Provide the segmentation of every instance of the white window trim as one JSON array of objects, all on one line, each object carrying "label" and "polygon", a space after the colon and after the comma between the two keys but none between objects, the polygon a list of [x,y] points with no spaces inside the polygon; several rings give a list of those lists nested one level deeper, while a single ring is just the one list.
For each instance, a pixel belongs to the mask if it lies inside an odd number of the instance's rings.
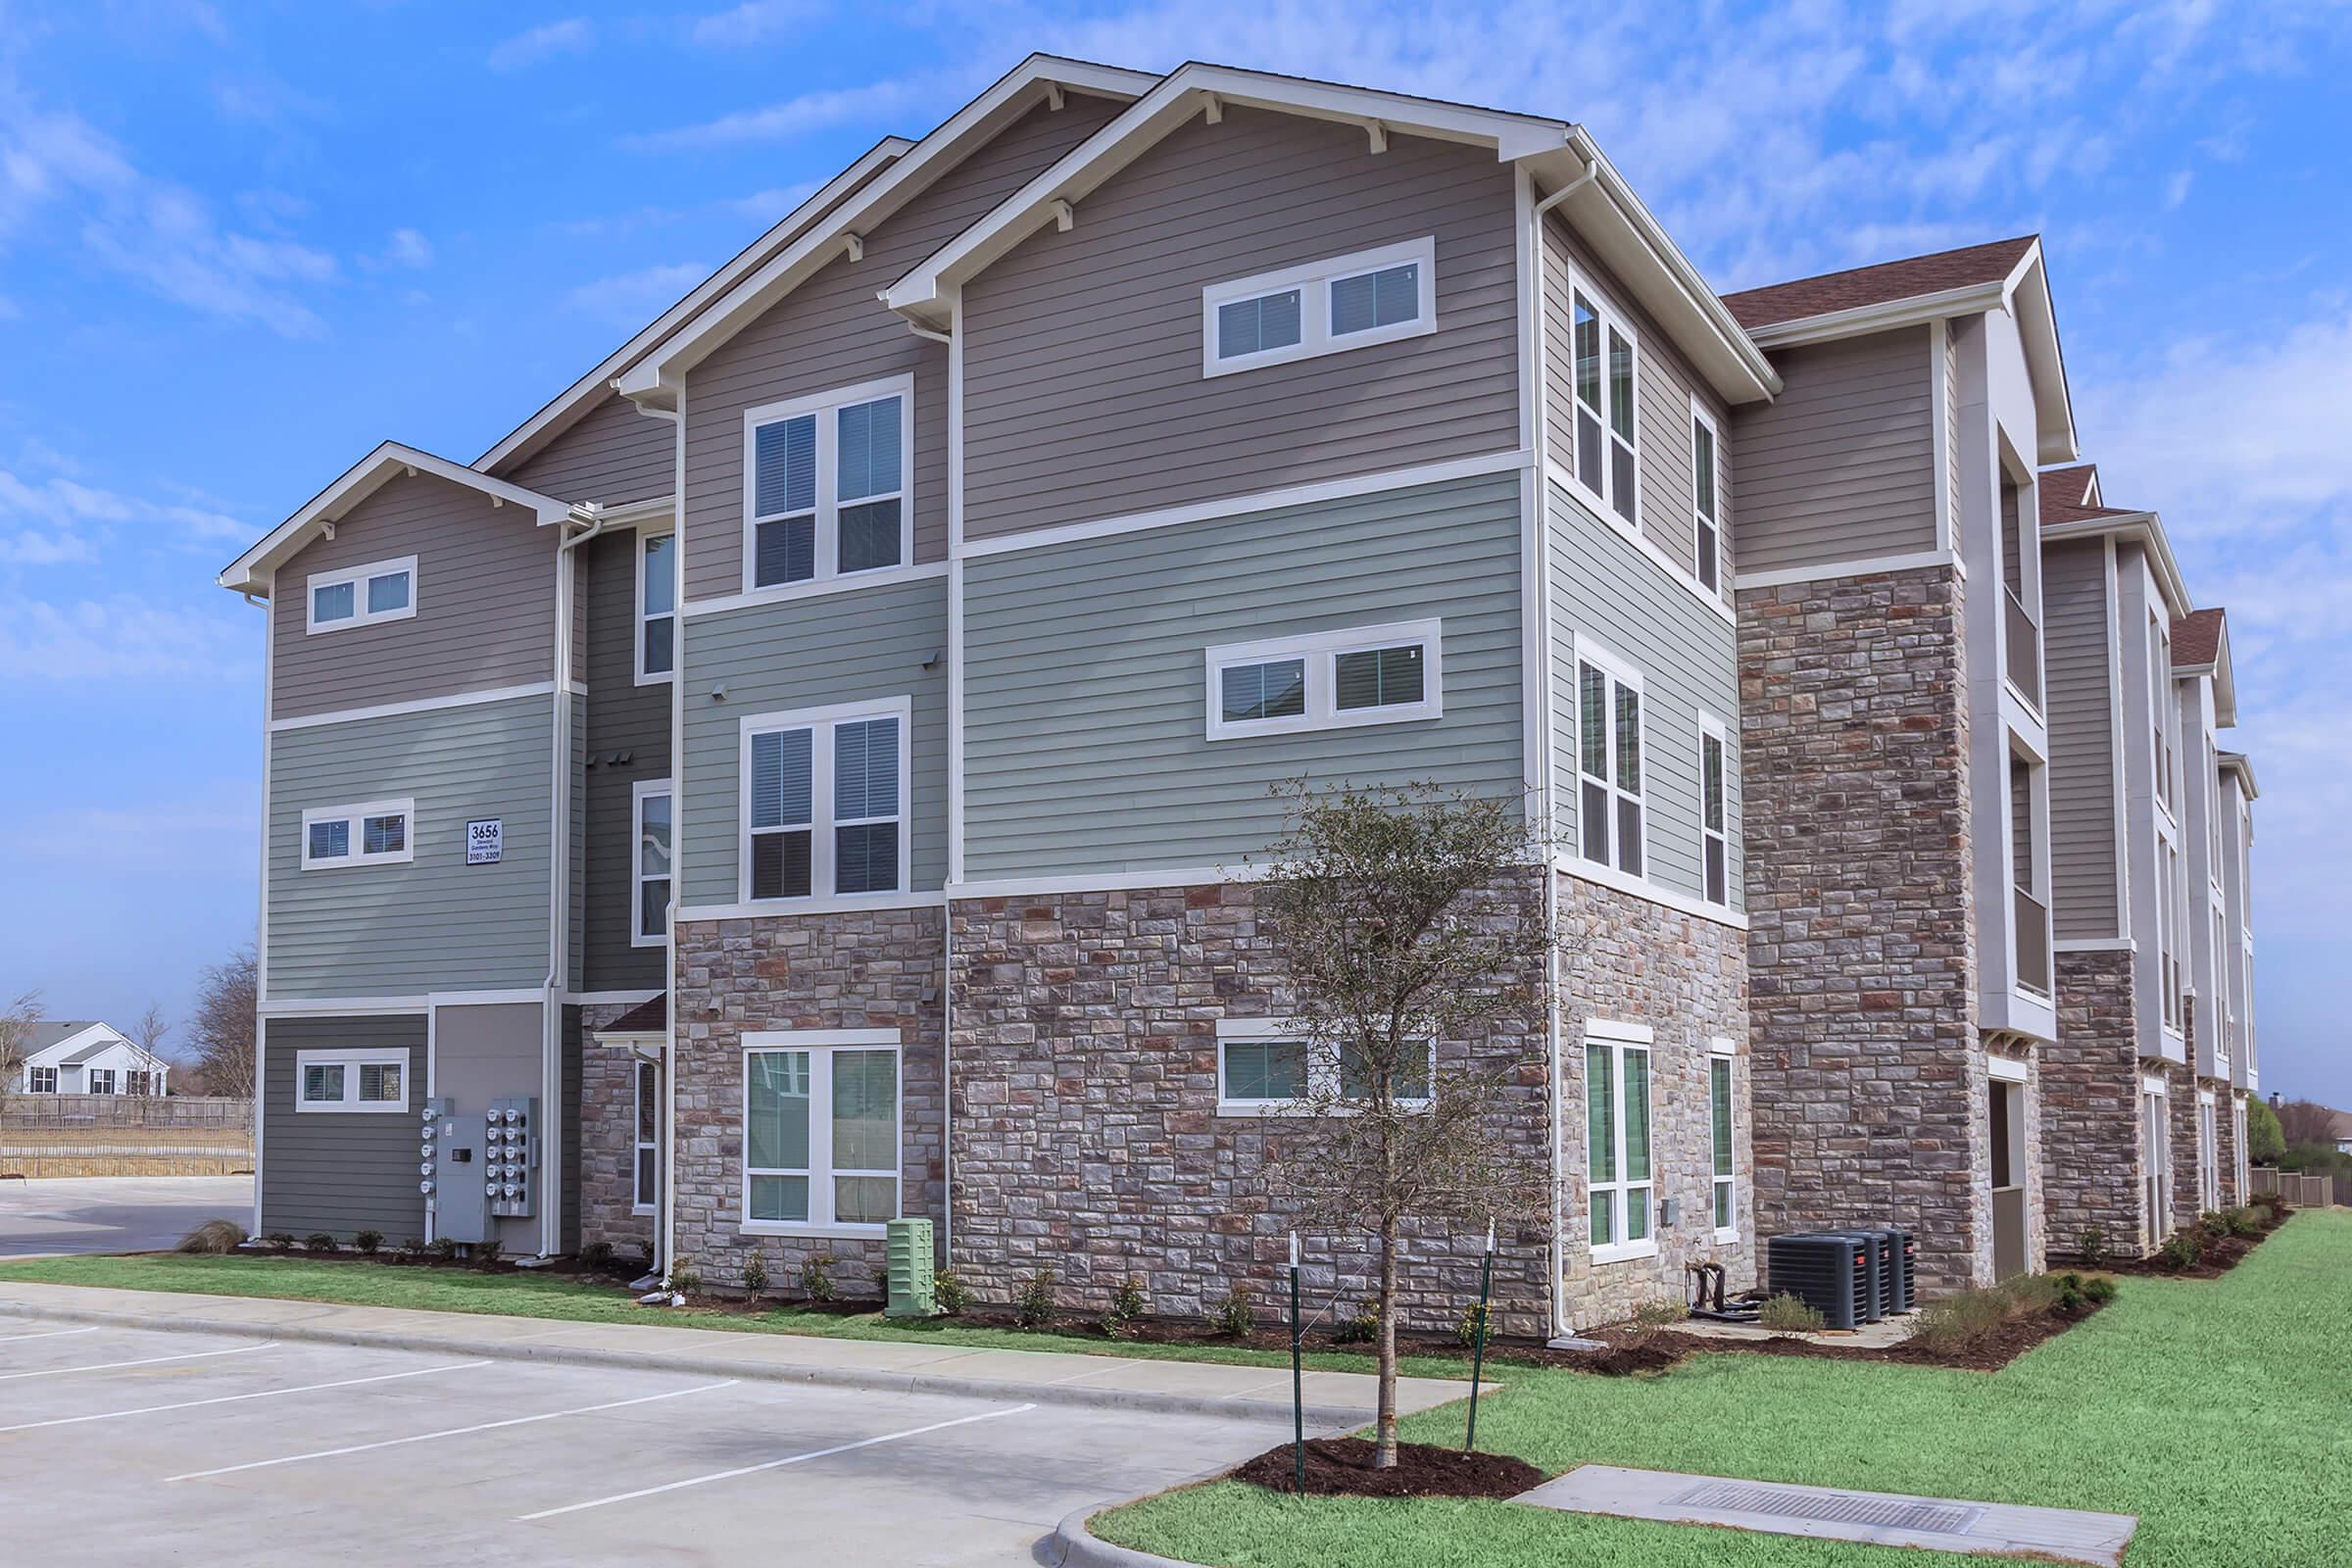
[{"label": "white window trim", "polygon": [[[740,721],[738,755],[738,831],[739,902],[764,912],[808,906],[840,897],[900,899],[909,894],[914,794],[911,773],[911,699],[899,698],[747,716]],[[899,738],[898,888],[874,894],[841,895],[834,894],[833,799],[834,776],[832,728],[838,723],[897,717]],[[821,731],[821,744],[811,743],[810,894],[807,896],[756,900],[753,895],[752,740],[755,734],[803,728]],[[673,866],[677,812],[673,797]]]},{"label": "white window trim", "polygon": [[[913,562],[915,380],[911,372],[747,409],[743,413],[742,469],[741,589],[752,597],[782,593],[841,578],[854,579],[906,567]],[[836,422],[825,416],[842,408],[896,396],[901,399],[901,532],[899,561],[889,565],[844,572],[838,569],[838,499],[836,493]],[[814,572],[811,578],[762,585],[757,582],[757,528],[761,519],[757,508],[756,433],[760,426],[805,416],[816,415],[816,458]]]},{"label": "white window trim", "polygon": [[[297,1052],[292,1090],[297,1113],[368,1114],[409,1114],[414,1098],[411,1053],[404,1048],[349,1050],[305,1050]],[[368,1102],[360,1100],[361,1068],[369,1065],[398,1066],[401,1076],[401,1097],[398,1101]],[[304,1081],[309,1067],[330,1065],[343,1067],[342,1099],[335,1102],[310,1102],[303,1097]]]},{"label": "white window trim", "polygon": [[[1592,1244],[1589,1223],[1585,1237],[1591,1260],[1596,1266],[1659,1255],[1657,1189],[1658,1183],[1655,1131],[1655,1076],[1654,1032],[1649,1026],[1602,1019],[1589,1019],[1584,1028],[1585,1046],[1605,1046],[1615,1054],[1612,1088],[1618,1099],[1612,1121],[1615,1143],[1613,1169],[1619,1174],[1614,1182],[1595,1184],[1591,1179],[1591,1152],[1588,1148],[1585,1172],[1589,1206],[1605,1194],[1625,1194],[1629,1199],[1633,1190],[1645,1187],[1649,1193],[1648,1235],[1640,1241],[1619,1240],[1608,1244]],[[1626,1121],[1624,1110],[1625,1057],[1632,1051],[1649,1057],[1651,1149],[1649,1174],[1645,1181],[1634,1182],[1627,1177]],[[1625,1209],[1619,1209],[1611,1234],[1623,1236]],[[1588,1075],[1586,1087],[1588,1098],[1592,1089]]]},{"label": "white window trim", "polygon": [[116,1068],[92,1066],[85,1070],[86,1092],[93,1095],[114,1095],[119,1093],[119,1074]]},{"label": "white window trim", "polygon": [[[636,685],[666,684],[674,680],[681,641],[682,617],[678,611],[680,588],[678,577],[679,556],[676,529],[650,531],[641,530],[633,551],[633,672]],[[664,671],[650,671],[645,667],[648,619],[645,597],[647,552],[652,543],[660,539],[671,539],[672,609],[655,617],[671,621],[671,668]]]},{"label": "white window trim", "polygon": [[[1726,581],[1724,545],[1728,524],[1724,479],[1728,468],[1720,424],[1693,392],[1690,401],[1693,427],[1691,440],[1693,557],[1692,581],[1702,595],[1724,596]],[[1696,466],[1696,428],[1703,425],[1710,433],[1716,470],[1714,476],[1715,515],[1711,520],[1704,519],[1697,507]],[[1701,526],[1711,526],[1715,534],[1715,584],[1709,588],[1699,567],[1704,564],[1699,535]],[[1639,472],[1639,384],[1641,369],[1639,345],[1636,349],[1637,403],[1637,476]]]},{"label": "white window trim", "polygon": [[[1291,1035],[1302,1035],[1302,1026],[1289,1017],[1253,1017],[1216,1019],[1217,1114],[1221,1116],[1265,1117],[1296,1116],[1311,1112],[1308,1102],[1298,1101],[1235,1099],[1228,1095],[1224,1050],[1228,1043],[1255,1043]],[[1329,1097],[1338,1095],[1338,1062],[1310,1052],[1307,1062],[1310,1094]],[[1428,1108],[1432,1100],[1397,1097],[1394,1103],[1408,1110]],[[1436,1054],[1434,1041],[1429,1043],[1429,1080],[1434,1090],[1436,1082]],[[1344,1106],[1332,1106],[1327,1113],[1341,1115],[1353,1114]]]},{"label": "white window trim", "polygon": [[[1202,290],[1202,374],[1214,377],[1434,333],[1437,328],[1435,236],[1427,237],[1207,285]],[[1414,319],[1335,337],[1330,330],[1330,288],[1337,281],[1408,263],[1418,264],[1418,312]],[[1227,358],[1218,357],[1218,311],[1222,305],[1296,288],[1300,292],[1300,342]]]},{"label": "white window trim", "polygon": [[[1609,808],[1606,817],[1609,856],[1597,861],[1584,855],[1583,755],[1584,749],[1581,666],[1574,674],[1573,708],[1577,716],[1573,783],[1577,805],[1576,858],[1584,863],[1601,865],[1617,875],[1645,884],[1652,880],[1653,858],[1648,847],[1653,817],[1647,792],[1650,758],[1650,705],[1642,678],[1633,666],[1591,640],[1580,637],[1572,641],[1571,654],[1576,665],[1591,663],[1613,683],[1602,718],[1606,748]],[[1641,771],[1641,790],[1629,793],[1617,784],[1617,745],[1614,720],[1617,684],[1631,688],[1639,696],[1637,745]],[[1641,807],[1642,832],[1641,872],[1626,872],[1621,863],[1617,808],[1621,799],[1634,799]]]},{"label": "white window trim", "polygon": [[[1210,647],[1205,650],[1205,737],[1210,741],[1436,719],[1443,716],[1443,620],[1432,618]],[[1415,643],[1423,647],[1424,693],[1421,703],[1346,710],[1337,709],[1337,660],[1343,654]],[[1222,674],[1225,668],[1291,658],[1302,660],[1306,667],[1305,711],[1300,715],[1228,722],[1223,716]]]},{"label": "white window trim", "polygon": [[[901,1030],[893,1028],[747,1032],[741,1037],[741,1096],[738,1128],[742,1136],[738,1217],[740,1234],[848,1239],[886,1236],[885,1224],[840,1223],[831,1218],[834,1202],[832,1183],[836,1175],[882,1174],[879,1170],[839,1172],[831,1166],[831,1053],[837,1050],[890,1051],[897,1061],[896,1127],[892,1174],[899,1184],[899,1210],[903,1216],[906,1207],[905,1165],[906,1058]],[[749,1164],[750,1059],[756,1054],[787,1051],[810,1054],[809,1220],[805,1222],[755,1220],[750,1217],[753,1167]],[[821,1076],[816,1063],[819,1057],[825,1058]]]},{"label": "white window trim", "polygon": [[[33,1065],[27,1067],[27,1094],[59,1094],[60,1069],[55,1065]],[[45,1088],[41,1080],[45,1073],[47,1080]]]},{"label": "white window trim", "polygon": [[637,948],[665,948],[669,943],[668,916],[664,915],[662,931],[649,934],[641,929],[644,884],[651,879],[644,868],[644,804],[650,796],[667,797],[670,807],[669,870],[661,877],[671,885],[667,909],[675,908],[677,893],[677,803],[671,779],[638,780],[632,786],[630,853],[631,857],[631,894],[630,908],[631,946]]},{"label": "white window trim", "polygon": [[[1733,1225],[1713,1227],[1713,1236],[1718,1243],[1731,1244],[1741,1240],[1740,1222],[1744,1216],[1738,1200],[1739,1062],[1737,1043],[1729,1038],[1715,1037],[1708,1041],[1708,1066],[1710,1128],[1710,1224],[1713,1216],[1712,1200],[1716,1190],[1729,1186]],[[1714,1064],[1720,1060],[1728,1065],[1732,1101],[1730,1130],[1733,1170],[1729,1176],[1715,1176],[1712,1172],[1712,1097],[1714,1085]]]},{"label": "white window trim", "polygon": [[[413,555],[309,575],[306,584],[306,636],[327,633],[414,617],[419,600],[418,558]],[[366,604],[368,579],[405,571],[409,586],[406,606],[397,610],[371,612]],[[345,583],[354,584],[354,614],[321,623],[317,617],[317,590]]]},{"label": "white window trim", "polygon": [[[1642,540],[1641,519],[1645,515],[1643,501],[1642,394],[1645,361],[1641,335],[1608,293],[1572,263],[1568,270],[1568,337],[1563,349],[1567,370],[1569,416],[1565,462],[1560,466],[1569,485],[1603,521],[1628,537]],[[1601,379],[1603,407],[1600,411],[1604,445],[1616,438],[1607,418],[1607,346],[1612,326],[1630,343],[1634,353],[1633,429],[1634,520],[1622,516],[1605,494],[1583,480],[1576,442],[1576,416],[1574,316],[1576,298],[1580,294],[1592,306],[1600,324],[1602,365]],[[1613,465],[1604,464],[1604,476],[1613,471]],[[1718,455],[1721,462],[1720,431]]]},{"label": "white window trim", "polygon": [[[1733,864],[1729,852],[1729,829],[1732,818],[1731,796],[1732,755],[1726,723],[1701,710],[1698,720],[1699,744],[1696,761],[1698,769],[1699,899],[1709,906],[1728,909],[1737,906],[1733,896]],[[1706,821],[1705,749],[1708,739],[1716,742],[1722,759],[1723,828],[1710,828]],[[1707,847],[1711,839],[1723,845],[1724,896],[1720,901],[1706,897]],[[1646,795],[1644,791],[1644,832],[1647,836]],[[1642,707],[1645,725],[1648,705],[1644,696]]]},{"label": "white window trim", "polygon": [[[418,828],[413,797],[307,809],[302,812],[299,845],[301,871],[326,870],[410,863],[414,860]],[[366,853],[364,825],[366,817],[398,814],[406,818],[402,850],[372,855]],[[315,824],[339,820],[347,822],[350,853],[341,857],[314,858],[311,849],[311,829]]]},{"label": "white window trim", "polygon": [[659,1091],[659,1064],[631,1052],[631,1152],[632,1215],[644,1215],[656,1213],[659,1205],[642,1190],[638,1179],[644,1152],[650,1149],[655,1152],[655,1169],[658,1187],[662,1165],[658,1121],[656,1137],[651,1140],[643,1138],[645,1078],[649,1070],[656,1074],[657,1096]]}]

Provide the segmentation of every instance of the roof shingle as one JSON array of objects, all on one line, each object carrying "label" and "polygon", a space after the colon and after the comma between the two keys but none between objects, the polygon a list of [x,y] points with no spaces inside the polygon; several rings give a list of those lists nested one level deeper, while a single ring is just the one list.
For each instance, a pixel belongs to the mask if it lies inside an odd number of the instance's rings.
[{"label": "roof shingle", "polygon": [[2213,664],[2217,661],[2224,631],[2225,613],[2223,609],[2216,607],[2193,612],[2186,616],[2176,619],[2171,624],[2173,662],[2177,669]]},{"label": "roof shingle", "polygon": [[2004,279],[2039,237],[2028,235],[1939,253],[1893,261],[1769,285],[1723,296],[1723,302],[1742,327],[1748,329]]}]

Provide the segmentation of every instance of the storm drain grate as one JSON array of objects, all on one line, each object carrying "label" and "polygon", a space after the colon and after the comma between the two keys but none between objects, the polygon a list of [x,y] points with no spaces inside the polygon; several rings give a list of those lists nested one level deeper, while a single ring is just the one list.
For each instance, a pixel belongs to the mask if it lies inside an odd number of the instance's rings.
[{"label": "storm drain grate", "polygon": [[1985,1511],[1980,1507],[1918,1501],[1857,1494],[1832,1494],[1760,1485],[1717,1482],[1690,1488],[1666,1500],[1673,1506],[1759,1514],[1950,1535],[1966,1535]]}]

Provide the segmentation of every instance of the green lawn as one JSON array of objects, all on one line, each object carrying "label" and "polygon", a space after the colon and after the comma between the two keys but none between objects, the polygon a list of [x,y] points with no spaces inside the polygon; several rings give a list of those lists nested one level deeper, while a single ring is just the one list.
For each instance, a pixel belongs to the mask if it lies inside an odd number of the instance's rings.
[{"label": "green lawn", "polygon": [[[1695,1357],[1663,1376],[1619,1380],[1520,1368],[1481,1413],[1480,1442],[1556,1473],[1589,1462],[2138,1514],[2141,1524],[2127,1558],[2130,1568],[2263,1568],[2352,1563],[2352,1212],[2312,1210],[2296,1217],[2227,1277],[2207,1282],[2127,1278],[2113,1306],[1994,1374],[1732,1354]],[[1099,1534],[1125,1545],[1230,1568],[1932,1568],[1935,1563],[2002,1561],[1568,1515],[1512,1503],[1294,1499],[1238,1483],[1218,1483],[1153,1497],[1099,1520]],[[1407,1419],[1407,1440],[1460,1443],[1460,1406]]]},{"label": "green lawn", "polygon": [[[852,1316],[779,1308],[760,1315],[694,1308],[642,1308],[621,1289],[540,1272],[484,1273],[426,1265],[384,1266],[289,1256],[153,1253],[122,1256],[73,1256],[0,1264],[0,1280],[281,1298],[590,1322],[649,1323],[721,1331],[786,1334],[1248,1364],[1288,1365],[1288,1353],[1229,1346],[1160,1346],[1065,1333],[1041,1333],[947,1320],[888,1320],[877,1314]],[[1310,1351],[1304,1364],[1321,1369],[1366,1372],[1372,1365],[1368,1355]],[[1406,1369],[1421,1376],[1467,1378],[1467,1363],[1442,1358],[1411,1358]]]}]

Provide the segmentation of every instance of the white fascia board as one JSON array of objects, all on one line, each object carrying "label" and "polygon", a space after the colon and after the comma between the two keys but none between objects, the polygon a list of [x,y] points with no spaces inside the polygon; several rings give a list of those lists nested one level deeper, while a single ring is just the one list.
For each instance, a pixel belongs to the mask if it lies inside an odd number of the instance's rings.
[{"label": "white fascia board", "polygon": [[542,526],[572,518],[575,509],[567,503],[400,443],[386,440],[220,573],[219,585],[243,593],[258,592],[269,569],[307,541],[311,531],[333,521],[372,493],[397,472],[424,472],[531,512]]},{"label": "white fascia board", "polygon": [[891,286],[883,297],[891,309],[935,325],[946,317],[956,288],[1054,217],[1057,203],[1074,205],[1200,111],[1211,96],[1219,102],[1494,148],[1500,163],[1538,155],[1563,146],[1571,127],[1562,122],[1193,62],[1173,72],[1093,135],[985,215]]},{"label": "white fascia board", "polygon": [[672,409],[683,373],[834,257],[849,233],[861,233],[890,216],[959,159],[972,136],[992,134],[997,123],[1028,109],[1050,86],[1074,88],[1101,96],[1133,98],[1146,93],[1158,78],[1152,74],[1034,54],[961,109],[779,252],[735,280],[691,321],[618,376],[613,383],[623,396],[650,408]]},{"label": "white fascia board", "polygon": [[2224,772],[2234,773],[2239,779],[2249,801],[2259,797],[2259,791],[2250,760],[2244,753],[2223,752],[2218,755],[2219,765]]},{"label": "white fascia board", "polygon": [[2142,546],[2152,564],[2171,617],[2180,618],[2189,614],[2194,607],[2158,514],[2152,512],[2133,512],[2044,525],[2039,532],[2043,545],[2111,535]]},{"label": "white fascia board", "polygon": [[2072,463],[2080,458],[2080,450],[2041,241],[2034,240],[2003,284],[2003,302],[2018,326],[2033,382],[2036,412],[2037,464]]}]

